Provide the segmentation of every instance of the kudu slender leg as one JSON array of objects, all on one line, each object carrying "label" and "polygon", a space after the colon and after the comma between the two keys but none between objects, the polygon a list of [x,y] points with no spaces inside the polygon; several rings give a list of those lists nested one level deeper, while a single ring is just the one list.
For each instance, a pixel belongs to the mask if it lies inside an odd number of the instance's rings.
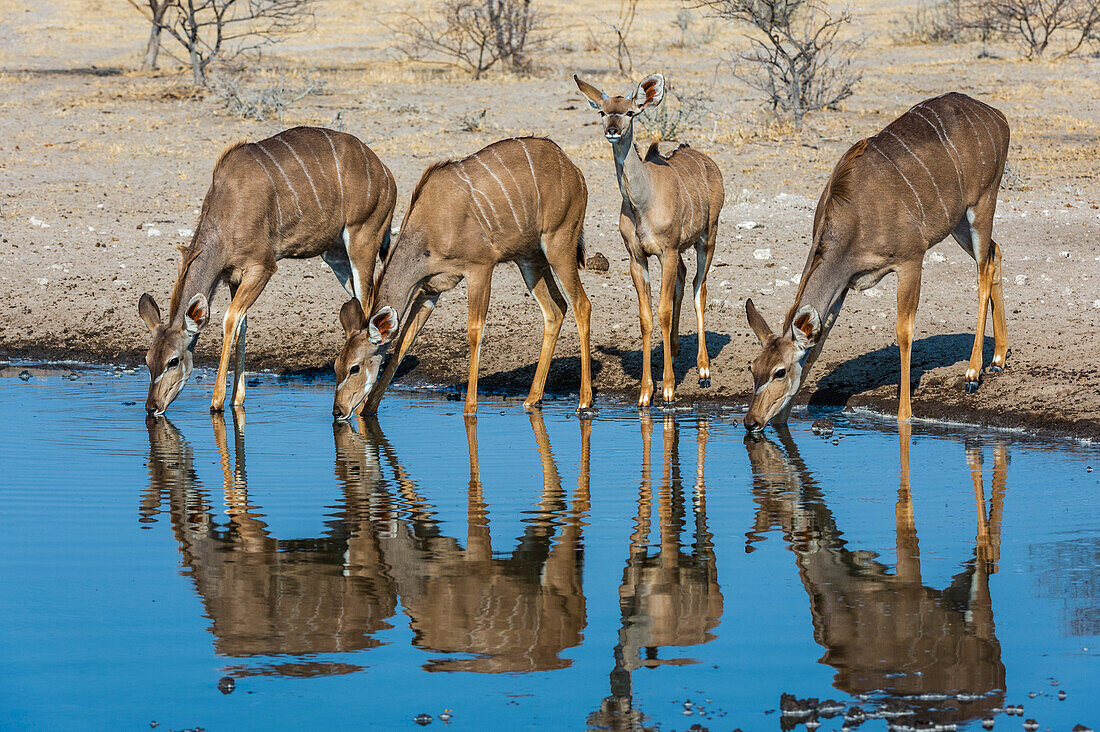
[{"label": "kudu slender leg", "polygon": [[578,329],[581,353],[581,383],[577,411],[592,408],[591,354],[590,341],[591,303],[583,288],[579,275],[576,258],[577,246],[581,233],[580,221],[574,228],[560,230],[551,236],[547,242],[547,258],[553,271],[557,276],[573,310]]},{"label": "kudu slender leg", "polygon": [[477,404],[477,386],[480,351],[490,296],[492,268],[473,273],[467,277],[468,287],[468,336],[470,352],[469,357],[469,372],[464,411],[466,415],[476,414]]},{"label": "kudu slender leg", "polygon": [[544,320],[544,331],[538,364],[529,395],[523,405],[529,410],[541,402],[548,372],[556,344],[564,318],[564,313],[568,305],[554,282],[549,265],[544,256],[533,260],[518,263],[527,287],[538,303],[542,311]]},{"label": "kudu slender leg", "polygon": [[236,342],[234,370],[234,385],[232,393],[232,404],[234,408],[242,407],[246,389],[244,364],[247,321],[247,314],[241,316]]},{"label": "kudu slender leg", "polygon": [[402,360],[416,338],[420,330],[434,309],[433,303],[423,302],[411,317],[411,321],[397,348],[397,352],[391,356],[375,384],[357,412],[357,416],[361,414],[375,414],[386,388],[392,380]]},{"label": "kudu slender leg", "polygon": [[996,200],[995,194],[981,200],[971,208],[973,219],[972,223],[971,242],[977,263],[979,306],[975,338],[965,378],[965,389],[969,394],[977,390],[982,366],[985,329],[987,316],[990,306],[995,270],[1000,266],[992,236],[993,212]]},{"label": "kudu slender leg", "polygon": [[897,318],[896,331],[900,358],[898,421],[910,420],[912,414],[910,392],[911,350],[915,317],[919,300],[921,281],[921,261],[898,270]]},{"label": "kudu slender leg", "polygon": [[649,407],[653,390],[651,368],[653,317],[648,261],[643,256],[641,259],[632,258],[630,262],[630,271],[639,300],[639,316],[642,341],[641,348],[642,370],[640,390],[638,403],[640,407]]},{"label": "kudu slender leg", "polygon": [[681,309],[685,283],[686,283],[686,267],[681,256],[677,253],[678,266],[677,270],[676,287],[674,295],[673,306],[672,326],[670,339],[673,358],[677,359],[680,351],[680,343],[679,330],[681,318]]},{"label": "kudu slender leg", "polygon": [[252,270],[243,278],[225,314],[223,343],[219,363],[217,378],[214,385],[210,411],[219,412],[223,410],[226,390],[226,381],[231,353],[237,342],[240,332],[239,326],[247,310],[261,294],[273,271],[273,267]]},{"label": "kudu slender leg", "polygon": [[717,220],[711,222],[705,240],[701,240],[696,246],[697,269],[693,284],[694,305],[697,317],[698,341],[697,366],[700,387],[706,388],[710,386],[710,372],[709,355],[707,349],[704,319],[707,296],[706,279],[713,260],[715,250],[717,231]]},{"label": "kudu slender leg", "polygon": [[664,356],[663,373],[663,402],[668,403],[674,402],[675,381],[674,364],[675,357],[672,352],[671,333],[673,325],[674,300],[678,276],[679,254],[674,250],[667,250],[661,255],[662,269],[661,291],[658,309],[658,317],[662,336]]},{"label": "kudu slender leg", "polygon": [[990,371],[999,372],[1005,367],[1008,349],[1008,341],[1005,309],[1003,296],[1001,260],[1002,256],[1001,248],[991,238],[992,264],[992,270],[991,295],[990,300],[992,313],[995,344],[993,357],[990,367]]}]

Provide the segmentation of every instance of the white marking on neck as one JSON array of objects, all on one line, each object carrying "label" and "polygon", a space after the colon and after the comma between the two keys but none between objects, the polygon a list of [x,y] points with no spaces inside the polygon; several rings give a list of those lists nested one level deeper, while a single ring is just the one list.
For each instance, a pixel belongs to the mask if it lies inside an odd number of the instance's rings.
[{"label": "white marking on neck", "polygon": [[299,164],[305,174],[314,196],[319,211],[323,211],[319,195],[312,178],[303,161],[291,145],[280,135],[275,137],[288,149]]},{"label": "white marking on neck", "polygon": [[344,244],[345,251],[347,252],[352,278],[352,282],[355,296],[361,303],[364,301],[360,278],[357,267],[352,259],[350,251],[350,233],[346,226],[342,230],[342,237]]}]

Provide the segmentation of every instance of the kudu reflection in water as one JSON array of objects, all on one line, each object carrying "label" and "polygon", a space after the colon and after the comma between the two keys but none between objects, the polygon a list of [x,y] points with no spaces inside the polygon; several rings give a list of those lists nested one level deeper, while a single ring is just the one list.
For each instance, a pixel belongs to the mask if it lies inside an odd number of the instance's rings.
[{"label": "kudu reflection in water", "polygon": [[[476,657],[429,661],[427,669],[495,672],[548,670],[568,665],[559,652],[579,644],[586,619],[581,584],[581,526],[588,507],[589,424],[582,424],[582,469],[574,502],[568,510],[542,418],[531,415],[545,480],[537,510],[511,558],[494,559],[489,542],[488,514],[478,475],[476,421],[468,421],[471,474],[469,489],[467,547],[442,534],[433,507],[421,497],[374,419],[361,421],[359,434],[347,423],[335,423],[336,477],[345,494],[324,538],[286,541],[271,537],[248,493],[242,424],[234,418],[235,458],[230,458],[224,421],[217,414],[212,419],[223,472],[227,525],[216,525],[211,500],[195,474],[191,448],[172,424],[162,417],[147,420],[150,441],[149,486],[141,501],[141,521],[152,521],[165,498],[186,569],[204,603],[219,654],[235,657],[285,655],[296,657],[367,649],[379,645],[378,632],[390,628],[399,598],[415,633],[414,644],[427,649]],[[359,666],[312,660],[230,670],[235,674],[321,675],[356,671]],[[392,481],[384,477],[383,458],[392,472]]]},{"label": "kudu reflection in water", "polygon": [[632,674],[638,667],[654,668],[661,665],[679,665],[695,663],[691,658],[660,658],[661,647],[684,647],[707,643],[716,637],[712,632],[719,623],[723,610],[723,599],[718,582],[716,558],[706,512],[705,460],[708,426],[704,419],[697,423],[696,479],[691,498],[691,517],[694,522],[694,541],[686,552],[680,542],[687,523],[686,498],[682,479],[679,448],[679,424],[669,415],[663,424],[663,474],[656,491],[660,543],[655,547],[649,543],[655,491],[651,471],[652,417],[644,412],[641,417],[642,475],[639,488],[638,509],[621,586],[619,590],[621,622],[610,679],[611,694],[603,700],[600,709],[587,717],[590,728],[626,730],[644,730],[644,713],[633,705]]},{"label": "kudu reflection in water", "polygon": [[754,478],[753,492],[757,507],[755,524],[748,534],[747,551],[774,527],[779,527],[796,559],[800,577],[809,597],[815,640],[827,650],[820,661],[836,669],[833,684],[839,690],[853,695],[866,694],[896,712],[940,723],[959,722],[984,716],[1004,703],[1005,671],[995,630],[988,578],[998,570],[1002,505],[1006,487],[1007,453],[1003,444],[994,445],[991,509],[986,513],[981,446],[968,443],[966,453],[973,480],[978,519],[974,555],[943,591],[923,585],[909,476],[910,425],[900,423],[900,482],[895,510],[897,567],[893,573],[870,552],[850,549],[816,482],[787,430],[777,429],[782,448],[767,439],[749,434],[745,440]]}]

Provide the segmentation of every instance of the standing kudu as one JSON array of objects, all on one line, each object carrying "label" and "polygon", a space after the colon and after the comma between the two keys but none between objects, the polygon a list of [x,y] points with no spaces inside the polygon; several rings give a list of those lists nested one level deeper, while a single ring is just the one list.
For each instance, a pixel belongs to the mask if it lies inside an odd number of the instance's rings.
[{"label": "standing kudu", "polygon": [[350,295],[368,298],[377,255],[385,254],[396,195],[395,179],[375,154],[354,136],[321,128],[297,127],[255,143],[239,143],[226,150],[217,161],[191,245],[182,248],[181,268],[172,294],[167,320],[162,322],[160,308],[147,292],[139,299],[139,314],[153,334],[153,343],[145,358],[151,376],[146,410],[161,415],[190,377],[195,340],[209,320],[210,300],[220,282],[228,283],[233,298],[225,314],[223,342],[210,410],[222,411],[231,352],[236,349],[233,405],[241,405],[245,394],[243,367],[246,314],[271,277],[279,259],[322,256]]},{"label": "standing kudu", "polygon": [[648,257],[658,256],[662,270],[658,313],[664,349],[663,401],[674,401],[675,379],[673,363],[679,352],[679,321],[686,271],[681,255],[688,247],[695,246],[697,267],[694,283],[694,300],[698,329],[697,366],[700,386],[710,386],[710,367],[705,335],[706,279],[714,255],[718,221],[724,198],[724,186],[720,170],[709,156],[682,145],[666,157],[659,154],[656,142],[650,146],[643,160],[634,145],[633,117],[648,109],[656,108],[665,96],[665,80],[660,74],[647,76],[629,97],[610,96],[574,75],[576,83],[593,108],[600,112],[605,137],[611,142],[622,200],[619,228],[630,258],[630,272],[638,294],[642,344],[642,380],[638,406],[649,406],[653,389],[650,361],[653,324]]},{"label": "standing kudu", "polygon": [[910,353],[924,257],[930,247],[951,235],[977,263],[979,304],[976,334],[966,375],[966,392],[978,389],[987,310],[992,308],[995,349],[990,369],[996,373],[1004,368],[1008,348],[1001,280],[1001,249],[991,237],[997,196],[1007,156],[1010,131],[1002,112],[960,93],[949,93],[917,104],[875,136],[859,141],[844,154],[832,173],[814,213],[813,242],[795,298],[780,334],[773,334],[750,300],[746,302],[748,321],[763,348],[751,365],[755,390],[744,424],[751,431],[763,429],[770,419],[785,423],[796,395],[818,355],[850,288],[864,290],[874,286],[889,272],[898,272],[897,333],[901,364],[898,420],[910,419]]},{"label": "standing kudu", "polygon": [[[583,175],[556,143],[544,138],[514,138],[494,143],[465,159],[440,162],[428,168],[415,189],[397,239],[378,278],[373,306],[364,311],[360,299],[347,302],[340,313],[348,342],[334,364],[338,383],[332,415],[346,419],[362,406],[368,412],[374,412],[407,349],[434,308],[439,295],[467,279],[469,304],[468,331],[470,354],[465,413],[476,413],[479,356],[494,267],[503,262],[515,262],[544,315],[544,334],[537,368],[525,407],[531,408],[541,400],[550,362],[567,307],[572,304],[581,342],[581,382],[578,410],[590,408],[592,400],[589,328],[591,307],[577,272],[584,262],[582,230],[588,195]],[[398,347],[382,375],[378,373],[385,347],[397,337]],[[555,284],[555,275],[568,297],[568,304]]]}]

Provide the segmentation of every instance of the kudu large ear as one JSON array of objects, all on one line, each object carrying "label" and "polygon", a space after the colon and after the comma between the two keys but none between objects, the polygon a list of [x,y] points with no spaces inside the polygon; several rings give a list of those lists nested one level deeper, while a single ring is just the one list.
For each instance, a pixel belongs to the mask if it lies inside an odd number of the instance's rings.
[{"label": "kudu large ear", "polygon": [[150,331],[154,331],[161,323],[161,314],[159,308],[154,299],[150,294],[144,293],[139,300],[138,309],[139,315]]},{"label": "kudu large ear", "polygon": [[370,341],[378,346],[388,343],[396,336],[398,325],[398,314],[392,307],[384,306],[371,317],[369,325]]},{"label": "kudu large ear", "polygon": [[795,344],[803,350],[808,350],[816,344],[821,334],[821,323],[819,315],[816,309],[809,305],[803,305],[796,313],[792,321],[792,334]]},{"label": "kudu large ear", "polygon": [[665,78],[660,74],[653,74],[644,78],[639,84],[634,94],[634,102],[641,109],[654,108],[662,103],[665,93]]},{"label": "kudu large ear", "polygon": [[367,320],[360,302],[357,298],[352,298],[343,305],[340,312],[340,322],[347,337],[367,327]]},{"label": "kudu large ear", "polygon": [[762,345],[765,345],[767,341],[773,334],[763,317],[758,311],[750,297],[746,302],[746,311],[748,322],[754,333]]},{"label": "kudu large ear", "polygon": [[581,92],[588,100],[593,109],[601,109],[601,102],[609,96],[591,84],[582,80],[575,74],[573,77]]},{"label": "kudu large ear", "polygon": [[209,319],[209,304],[207,298],[200,293],[195,295],[189,302],[185,311],[184,320],[186,332],[192,336],[197,335],[206,325]]}]

